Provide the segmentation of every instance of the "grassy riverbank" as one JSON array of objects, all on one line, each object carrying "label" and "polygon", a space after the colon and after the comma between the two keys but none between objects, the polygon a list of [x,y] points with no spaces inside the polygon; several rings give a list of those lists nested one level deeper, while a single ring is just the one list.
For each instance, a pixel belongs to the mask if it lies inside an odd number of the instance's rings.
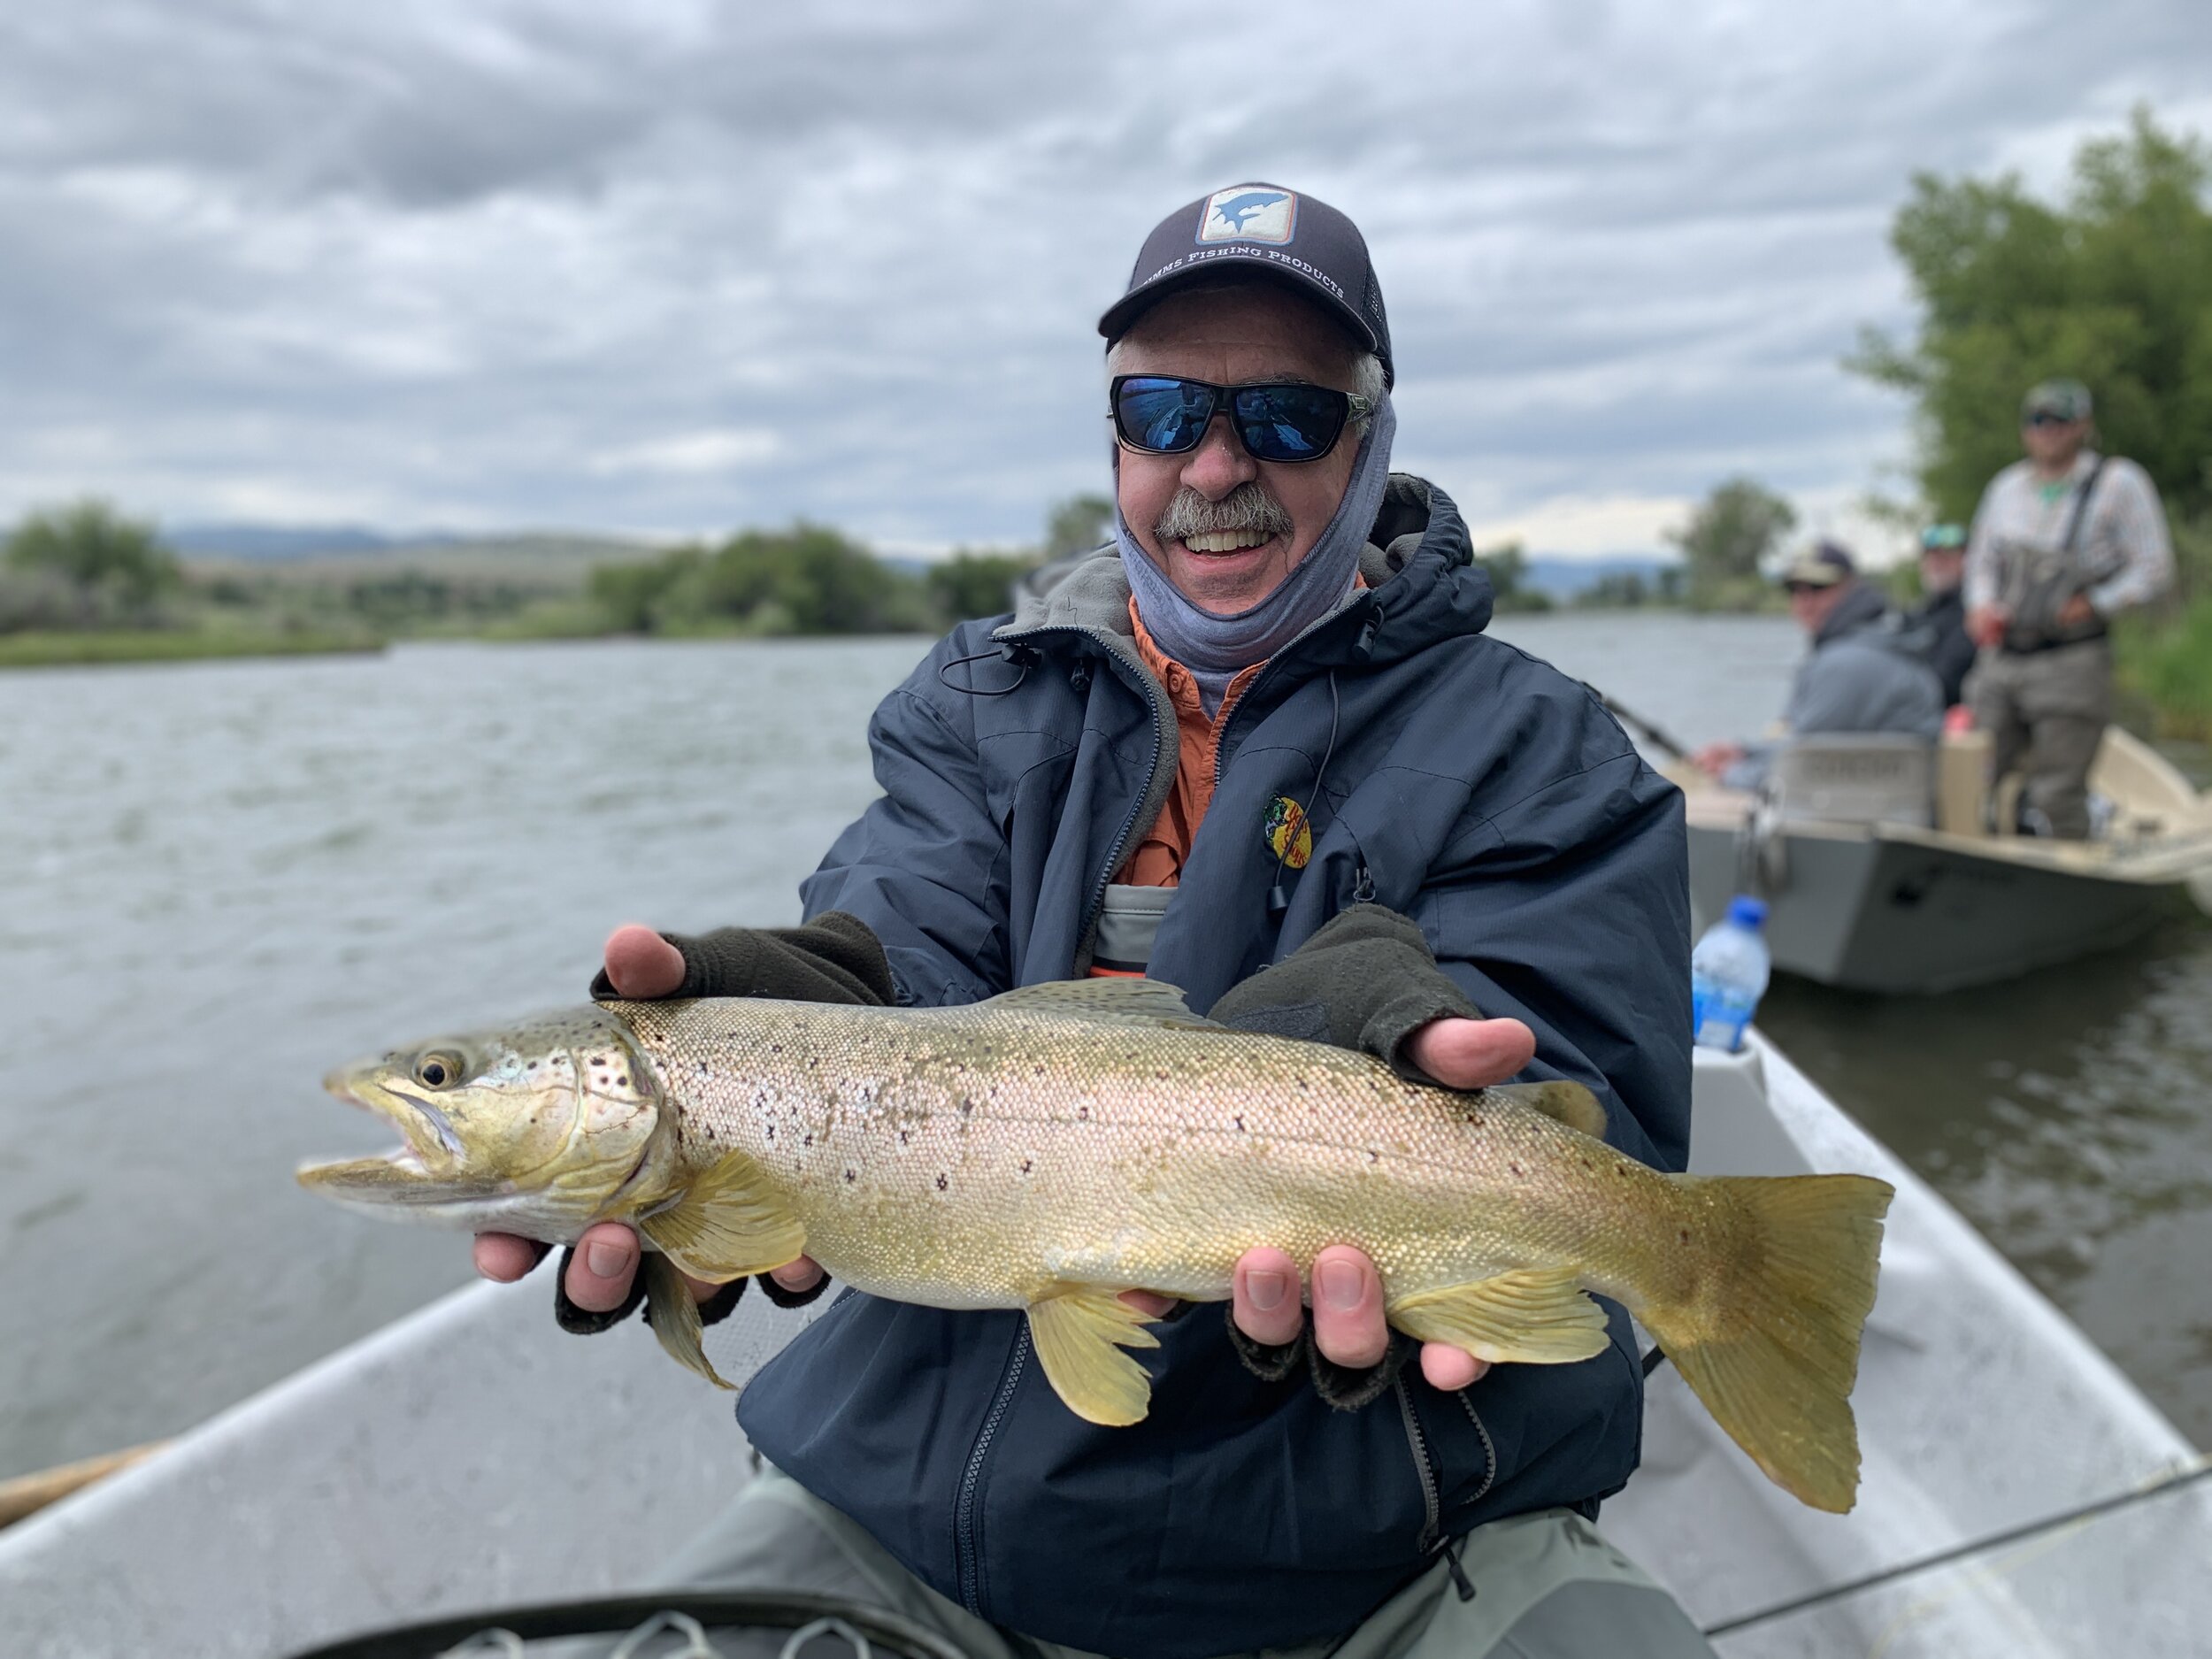
[{"label": "grassy riverbank", "polygon": [[285,656],[381,650],[385,642],[375,636],[336,632],[265,633],[140,629],[94,631],[36,631],[0,634],[0,669]]},{"label": "grassy riverbank", "polygon": [[2212,742],[2212,594],[2196,597],[2177,617],[2150,622],[2130,623],[2119,628],[2116,641],[2117,672],[2123,688],[2151,707],[2161,735]]}]

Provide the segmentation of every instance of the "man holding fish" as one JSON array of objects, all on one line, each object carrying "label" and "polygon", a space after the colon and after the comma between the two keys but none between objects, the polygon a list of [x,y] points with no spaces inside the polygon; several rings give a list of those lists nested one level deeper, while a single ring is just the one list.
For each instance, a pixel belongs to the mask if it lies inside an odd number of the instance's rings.
[{"label": "man holding fish", "polygon": [[[1394,361],[1381,294],[1358,229],[1326,204],[1271,185],[1238,185],[1178,210],[1148,237],[1125,293],[1103,315],[1118,506],[1115,545],[1034,579],[1010,618],[958,627],[879,709],[871,734],[882,794],[803,886],[806,926],[680,937],[625,926],[608,941],[602,998],[734,995],[945,1009],[1050,982],[1148,974],[1232,1027],[1364,1048],[1408,1079],[1473,1090],[1519,1077],[1585,1085],[1602,1109],[1604,1145],[1635,1164],[1680,1170],[1689,1135],[1687,905],[1682,809],[1586,688],[1485,633],[1492,601],[1457,510],[1440,488],[1391,471]],[[1486,1363],[1453,1342],[1394,1337],[1375,1262],[1340,1243],[1300,1258],[1263,1245],[1235,1260],[1227,1317],[1135,1290],[1122,1298],[1148,1326],[1149,1415],[1110,1427],[1064,1406],[1021,1313],[846,1295],[747,1385],[739,1419],[770,1467],[677,1571],[684,1583],[822,1590],[897,1607],[979,1655],[1094,1654],[1187,1659],[1268,1650],[1345,1655],[1709,1653],[1686,1617],[1590,1525],[1637,1464],[1642,1386],[1627,1315],[1607,1300],[1574,1363]],[[601,1222],[563,1261],[563,1323],[597,1329],[636,1306],[641,1248],[629,1226]],[[496,1233],[476,1248],[487,1276],[518,1278],[542,1248]],[[823,1273],[804,1256],[763,1277],[779,1302],[818,1294]],[[736,1296],[699,1283],[710,1320]]]}]

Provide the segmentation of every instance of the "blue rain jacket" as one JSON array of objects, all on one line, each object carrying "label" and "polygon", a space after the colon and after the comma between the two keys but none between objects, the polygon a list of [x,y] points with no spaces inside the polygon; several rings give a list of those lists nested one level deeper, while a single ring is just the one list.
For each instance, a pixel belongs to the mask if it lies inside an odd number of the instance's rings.
[{"label": "blue rain jacket", "polygon": [[[849,1293],[751,1380],[737,1417],[762,1455],[859,1523],[933,1588],[996,1624],[1100,1655],[1189,1659],[1321,1640],[1349,1629],[1470,1527],[1545,1506],[1594,1507],[1624,1483],[1639,1459],[1642,1381],[1626,1316],[1613,1308],[1609,1350],[1574,1366],[1502,1365],[1460,1394],[1435,1391],[1410,1367],[1394,1391],[1356,1412],[1330,1409],[1302,1374],[1270,1385],[1244,1370],[1213,1307],[1161,1326],[1149,1417],[1133,1428],[1094,1427],[1065,1410],[1041,1374],[1019,1312],[941,1311]],[[1217,787],[1160,927],[1149,969],[1202,1010],[1232,986],[1294,949],[1342,908],[1371,899],[1412,917],[1447,971],[1485,1012],[1526,1020],[1539,1044],[1529,1076],[1574,1078],[1605,1102],[1612,1143],[1651,1164],[1678,1170],[1686,1159],[1690,1094],[1686,849],[1679,792],[1651,772],[1588,688],[1485,633],[1492,598],[1455,509],[1440,490],[1394,476],[1363,569],[1371,586],[1276,656],[1236,704],[1221,742]],[[879,708],[870,732],[881,796],[837,841],[803,888],[806,913],[846,910],[878,933],[906,1002],[951,1005],[1084,972],[1103,891],[1166,797],[1179,745],[1172,706],[1132,645],[1126,580],[1110,549],[1025,598],[1012,618],[956,628]],[[1288,910],[1270,914],[1277,862],[1264,838],[1271,803],[1310,798],[1325,754],[1310,864],[1284,872]]]}]

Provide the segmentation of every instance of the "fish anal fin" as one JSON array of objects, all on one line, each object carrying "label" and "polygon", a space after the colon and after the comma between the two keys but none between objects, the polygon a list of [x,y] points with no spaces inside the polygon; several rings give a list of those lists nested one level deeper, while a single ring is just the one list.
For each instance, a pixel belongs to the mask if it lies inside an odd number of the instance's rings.
[{"label": "fish anal fin", "polygon": [[1479,1281],[1408,1294],[1387,1302],[1387,1317],[1393,1325],[1419,1340],[1446,1343],[1487,1361],[1532,1363],[1564,1363],[1587,1359],[1602,1351],[1609,1340],[1604,1311],[1581,1289],[1578,1274],[1571,1269],[1519,1269]]},{"label": "fish anal fin", "polygon": [[1151,1379],[1142,1364],[1124,1349],[1158,1347],[1158,1340],[1147,1328],[1148,1316],[1120,1300],[1113,1290],[1092,1286],[1069,1286],[1054,1290],[1027,1308],[1031,1335],[1047,1377],[1067,1408],[1085,1420],[1105,1426],[1125,1426],[1142,1420],[1148,1409]]},{"label": "fish anal fin", "polygon": [[1113,978],[1041,982],[1007,992],[975,1006],[1000,1011],[1018,1011],[1105,1024],[1198,1030],[1229,1029],[1191,1011],[1180,989],[1166,982],[1141,978]]},{"label": "fish anal fin", "polygon": [[1604,1107],[1586,1087],[1560,1079],[1539,1082],[1494,1086],[1486,1092],[1547,1117],[1593,1138],[1602,1140],[1608,1122]]},{"label": "fish anal fin", "polygon": [[724,1281],[764,1272],[793,1261],[805,1251],[805,1231],[787,1201],[769,1183],[758,1163],[741,1151],[728,1152],[691,1181],[677,1203],[635,1221],[641,1233],[684,1271],[702,1279]]},{"label": "fish anal fin", "polygon": [[736,1386],[719,1374],[703,1350],[703,1326],[698,1308],[683,1272],[662,1253],[646,1252],[643,1268],[647,1279],[647,1319],[662,1347],[681,1364],[724,1390]]}]

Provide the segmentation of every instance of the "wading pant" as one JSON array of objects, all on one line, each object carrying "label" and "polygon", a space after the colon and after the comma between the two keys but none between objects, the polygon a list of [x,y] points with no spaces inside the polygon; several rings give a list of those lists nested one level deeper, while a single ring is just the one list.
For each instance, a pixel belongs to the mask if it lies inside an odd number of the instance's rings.
[{"label": "wading pant", "polygon": [[[1443,1561],[1401,1591],[1347,1636],[1302,1647],[1268,1650],[1270,1659],[1714,1659],[1714,1651],[1678,1603],[1578,1515],[1556,1509],[1491,1523],[1468,1534],[1459,1562],[1476,1595],[1463,1601]],[[772,1467],[765,1467],[716,1522],[671,1564],[663,1582],[689,1589],[810,1591],[902,1614],[979,1659],[1096,1659],[1071,1648],[1012,1635],[970,1614],[912,1576],[856,1524]],[[717,1635],[712,1640],[728,1659],[774,1659],[789,1632]],[[826,1640],[818,1651],[838,1650]]]},{"label": "wading pant", "polygon": [[2024,772],[2022,803],[2047,820],[2052,833],[2063,839],[2085,840],[2090,833],[2086,777],[2111,713],[2112,662],[2108,640],[2098,639],[2032,653],[1983,652],[1967,689],[1977,726],[1991,733],[1991,786],[2016,770]]}]

